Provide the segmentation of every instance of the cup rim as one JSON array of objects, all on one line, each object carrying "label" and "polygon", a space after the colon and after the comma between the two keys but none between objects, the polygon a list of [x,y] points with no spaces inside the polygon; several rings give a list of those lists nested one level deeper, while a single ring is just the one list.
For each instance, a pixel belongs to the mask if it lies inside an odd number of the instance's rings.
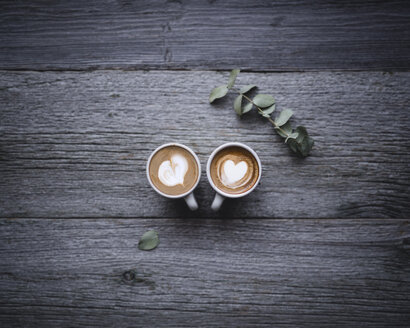
[{"label": "cup rim", "polygon": [[[216,148],[211,154],[208,159],[207,164],[206,171],[208,180],[214,190],[221,195],[228,198],[239,198],[247,195],[253,191],[256,187],[261,179],[262,171],[262,167],[261,162],[256,152],[250,147],[240,142],[230,142],[223,144]],[[255,183],[250,189],[243,193],[239,194],[230,194],[218,189],[212,180],[210,173],[210,169],[211,163],[216,154],[220,151],[231,146],[237,146],[245,149],[249,151],[255,158],[258,164],[259,170],[258,178]]]},{"label": "cup rim", "polygon": [[[185,197],[192,193],[193,191],[197,186],[200,180],[201,176],[201,165],[198,157],[192,149],[185,145],[180,143],[173,142],[169,143],[163,144],[156,148],[150,155],[147,161],[146,168],[146,172],[147,178],[152,188],[159,194],[167,198],[173,199],[177,199]],[[152,159],[155,154],[160,150],[170,146],[175,146],[183,148],[189,152],[194,158],[197,164],[198,168],[198,176],[197,180],[190,190],[182,194],[176,195],[170,195],[165,193],[161,191],[155,186],[151,180],[149,172],[149,167]]]}]

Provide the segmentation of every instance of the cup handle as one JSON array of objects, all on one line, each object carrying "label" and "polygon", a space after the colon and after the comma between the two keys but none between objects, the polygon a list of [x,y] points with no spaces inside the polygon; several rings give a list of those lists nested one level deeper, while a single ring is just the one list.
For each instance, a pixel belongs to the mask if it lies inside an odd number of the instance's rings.
[{"label": "cup handle", "polygon": [[219,210],[225,198],[218,193],[217,192],[211,206],[212,210],[217,211]]},{"label": "cup handle", "polygon": [[191,193],[184,198],[187,204],[191,211],[194,211],[198,209],[198,204],[192,191]]}]

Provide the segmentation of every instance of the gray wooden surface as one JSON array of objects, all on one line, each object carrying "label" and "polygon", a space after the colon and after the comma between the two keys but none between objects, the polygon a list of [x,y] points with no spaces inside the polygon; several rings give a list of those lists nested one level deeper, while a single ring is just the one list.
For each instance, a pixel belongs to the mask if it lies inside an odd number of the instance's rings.
[{"label": "gray wooden surface", "polygon": [[392,1],[371,0],[367,1],[334,1],[324,0],[316,1],[300,0],[296,1],[236,0],[225,1],[177,0],[147,0],[141,1],[121,0],[87,1],[79,0],[46,2],[41,0],[31,1],[2,0],[0,4],[0,68],[13,69],[78,69],[115,68],[138,69],[156,68],[187,69],[198,68],[207,69],[224,69],[238,67],[255,71],[284,71],[338,69],[349,70],[376,69],[393,70],[410,68],[410,5],[408,0]]},{"label": "gray wooden surface", "polygon": [[[409,327],[410,318],[410,152],[410,6],[408,1],[169,1],[1,1],[0,12],[0,327],[346,327]],[[249,71],[239,75],[238,84],[257,83],[261,91],[275,95],[279,108],[294,109],[293,125],[304,124],[316,142],[310,157],[301,159],[294,157],[266,121],[253,112],[239,120],[232,109],[233,95],[210,106],[207,99],[211,88],[226,82],[229,69],[235,67]],[[263,163],[262,185],[241,201],[227,201],[219,214],[208,210],[214,194],[203,173],[207,157],[216,146],[229,141],[241,141],[255,148]],[[146,158],[155,147],[170,140],[185,143],[196,151],[203,165],[202,179],[196,191],[201,208],[194,213],[188,211],[183,201],[164,200],[148,187],[145,175]],[[157,229],[161,242],[158,248],[148,253],[137,249],[139,237],[149,229]]]},{"label": "gray wooden surface", "polygon": [[190,215],[182,201],[171,201],[156,194],[147,183],[145,173],[146,160],[152,150],[163,143],[173,141],[185,143],[197,152],[202,163],[202,180],[196,193],[201,205],[197,217],[215,216],[209,208],[214,193],[206,179],[205,163],[213,149],[224,142],[241,141],[253,147],[261,158],[263,169],[261,185],[241,202],[229,201],[219,215],[223,217],[340,218],[375,217],[408,218],[410,214],[410,111],[410,73],[295,73],[277,74],[243,73],[238,77],[237,85],[255,82],[264,87],[259,91],[277,94],[278,108],[289,107],[295,110],[294,124],[300,123],[307,126],[316,143],[311,156],[303,160],[294,156],[266,120],[253,112],[239,120],[232,107],[233,96],[214,105],[207,104],[210,88],[225,82],[228,74],[213,72],[122,72],[104,71],[89,73],[61,73],[3,72],[0,77],[1,137],[0,146],[2,159],[0,195],[3,217],[162,217]]},{"label": "gray wooden surface", "polygon": [[[2,259],[0,266],[1,281],[0,320],[8,327],[76,327],[80,326],[145,327],[221,327],[225,326],[244,327],[301,326],[324,327],[407,327],[410,320],[409,306],[410,296],[410,267],[409,262],[410,228],[408,220],[260,220],[255,219],[222,221],[192,218],[183,219],[159,219],[41,220],[25,219],[1,221],[0,244]],[[137,251],[137,237],[152,227],[160,232],[161,244],[154,252]]]}]

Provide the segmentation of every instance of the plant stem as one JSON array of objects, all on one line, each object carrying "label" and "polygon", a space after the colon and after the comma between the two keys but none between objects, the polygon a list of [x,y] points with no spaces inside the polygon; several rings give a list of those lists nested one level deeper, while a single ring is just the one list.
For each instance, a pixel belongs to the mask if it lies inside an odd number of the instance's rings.
[{"label": "plant stem", "polygon": [[[272,125],[273,125],[275,129],[280,130],[286,137],[287,139],[289,136],[289,134],[284,131],[284,130],[279,127],[271,117],[267,117],[267,118]],[[237,89],[236,91],[241,95],[247,100],[251,103],[258,109],[259,113],[263,114],[263,110],[254,103],[253,100],[248,97],[244,94],[241,94]]]}]

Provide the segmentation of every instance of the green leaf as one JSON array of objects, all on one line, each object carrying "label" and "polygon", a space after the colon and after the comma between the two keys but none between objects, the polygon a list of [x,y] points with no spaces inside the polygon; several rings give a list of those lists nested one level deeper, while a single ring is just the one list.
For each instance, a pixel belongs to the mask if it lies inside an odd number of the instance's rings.
[{"label": "green leaf", "polygon": [[274,112],[275,108],[276,105],[274,103],[273,105],[262,111],[262,114],[260,111],[259,114],[267,118],[269,118],[272,113]]},{"label": "green leaf", "polygon": [[302,147],[303,146],[305,150],[302,149],[301,152],[303,157],[305,157],[309,155],[311,150],[312,150],[314,144],[314,140],[309,136],[307,136],[302,143]]},{"label": "green leaf", "polygon": [[227,86],[228,89],[231,89],[233,86],[235,82],[236,78],[240,71],[239,69],[233,69],[230,74],[229,80]]},{"label": "green leaf", "polygon": [[297,132],[292,132],[294,133],[290,133],[286,139],[285,142],[286,144],[288,140],[291,139],[296,139],[298,137],[299,133]]},{"label": "green leaf", "polygon": [[294,133],[298,133],[298,136],[294,139],[289,139],[287,143],[291,150],[300,156],[304,157],[308,156],[314,144],[314,139],[310,138],[305,127],[301,126],[299,126],[295,129]]},{"label": "green leaf", "polygon": [[234,108],[236,113],[240,116],[242,115],[242,100],[243,96],[241,95],[239,95],[239,97],[238,95],[234,101]]},{"label": "green leaf", "polygon": [[248,112],[252,109],[253,105],[251,102],[248,102],[248,105],[247,103],[244,107],[243,105],[242,114],[244,114]]},{"label": "green leaf", "polygon": [[[295,134],[297,134],[296,139],[294,138],[287,138],[287,143],[290,149],[294,152],[300,156],[304,157],[308,156],[308,155],[310,151],[313,146],[313,139],[311,139],[308,135],[306,128],[302,126],[298,126],[291,135]],[[283,128],[287,125],[291,126],[290,125],[289,122],[282,127]]]},{"label": "green leaf", "polygon": [[284,109],[279,115],[276,119],[275,121],[276,125],[280,127],[281,126],[287,123],[287,122],[291,117],[293,115],[293,111],[292,111],[289,109]]},{"label": "green leaf", "polygon": [[209,102],[211,103],[216,99],[222,98],[223,97],[227,94],[228,90],[227,86],[223,85],[217,87],[212,90],[210,95],[209,98]]},{"label": "green leaf", "polygon": [[141,238],[138,244],[138,248],[141,250],[150,250],[154,249],[158,246],[159,242],[158,234],[156,231],[152,230],[145,232]]},{"label": "green leaf", "polygon": [[248,92],[252,89],[258,87],[255,85],[251,84],[249,85],[244,86],[240,89],[240,93],[243,94]]},{"label": "green leaf", "polygon": [[308,134],[306,128],[303,126],[298,126],[295,130],[295,132],[299,132],[297,133],[299,134],[296,140],[299,143],[301,143],[306,136],[307,138]]},{"label": "green leaf", "polygon": [[309,137],[308,133],[305,127],[301,126],[299,126],[294,130],[299,134],[297,138],[296,137],[297,147],[297,152],[300,156],[304,157],[308,156],[314,144],[314,140],[313,139]]},{"label": "green leaf", "polygon": [[253,99],[253,103],[254,101],[255,105],[261,108],[265,108],[270,106],[274,104],[275,103],[275,99],[270,95],[262,94],[257,94]]},{"label": "green leaf", "polygon": [[313,139],[308,136],[304,138],[302,142],[298,144],[298,151],[301,156],[304,157],[308,156],[312,148],[314,143]]},{"label": "green leaf", "polygon": [[298,153],[298,150],[297,145],[298,145],[295,139],[289,139],[289,141],[287,143],[289,147],[293,152]]},{"label": "green leaf", "polygon": [[280,127],[280,129],[276,128],[275,129],[280,136],[284,138],[287,138],[288,135],[292,133],[292,128],[290,122],[287,122],[287,123]]}]

